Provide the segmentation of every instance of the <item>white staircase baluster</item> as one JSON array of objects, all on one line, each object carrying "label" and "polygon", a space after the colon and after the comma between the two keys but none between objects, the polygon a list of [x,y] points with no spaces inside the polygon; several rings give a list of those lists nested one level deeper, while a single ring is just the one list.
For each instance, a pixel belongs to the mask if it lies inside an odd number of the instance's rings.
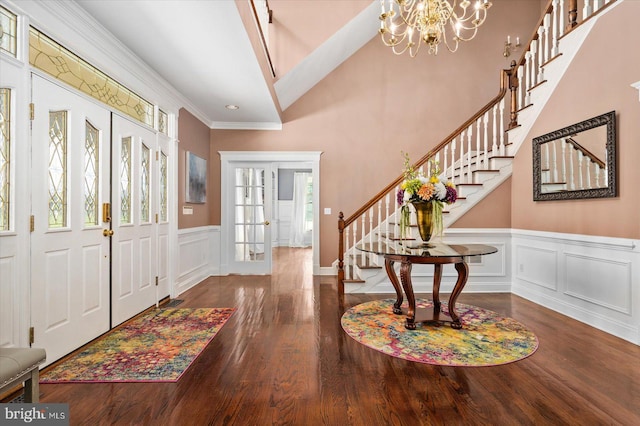
[{"label": "white staircase baluster", "polygon": [[565,27],[565,8],[564,8],[566,0],[559,0],[559,4],[558,23],[558,39],[564,35]]},{"label": "white staircase baluster", "polygon": [[600,182],[601,168],[599,165],[594,163],[595,177],[595,185],[597,188],[602,187],[601,183]]},{"label": "white staircase baluster", "polygon": [[592,164],[595,164],[589,159],[587,159],[586,168],[586,183],[587,189],[591,189],[592,187],[591,174],[591,170]]},{"label": "white staircase baluster", "polygon": [[576,189],[575,183],[574,164],[575,159],[574,152],[574,151],[571,147],[569,150],[569,180],[570,178],[569,189],[572,191]]},{"label": "white staircase baluster", "polygon": [[537,69],[538,67],[537,82],[539,85],[544,79],[544,70],[543,66],[544,62],[544,46],[543,42],[544,36],[544,24],[538,28],[537,52],[538,50],[538,60]]},{"label": "white staircase baluster", "polygon": [[586,20],[593,12],[593,10],[590,4],[590,0],[586,0],[584,1],[583,16],[583,20]]},{"label": "white staircase baluster", "polygon": [[549,183],[550,169],[550,163],[549,159],[550,155],[549,148],[549,144],[547,143],[548,144],[544,144],[543,149],[544,156],[543,161],[543,171],[547,171],[542,175],[544,176],[543,183]]},{"label": "white staircase baluster", "polygon": [[567,184],[566,163],[566,138],[562,138],[561,141],[561,157],[562,161],[561,164],[562,178],[562,182],[564,182],[563,189],[567,190]]},{"label": "white staircase baluster", "polygon": [[529,83],[529,90],[537,84],[536,80],[537,72],[536,68],[537,52],[537,43],[534,39],[531,44],[530,49],[531,54],[529,59],[531,69],[530,76],[531,79]]},{"label": "white staircase baluster", "polygon": [[464,152],[465,140],[466,131],[464,129],[461,133],[460,145],[459,166],[459,183],[463,183],[464,175],[464,171],[465,163],[464,165],[465,156]]},{"label": "white staircase baluster", "polygon": [[450,177],[451,182],[455,182],[455,170],[456,160],[455,156],[456,150],[456,138],[454,138],[451,143],[451,179]]},{"label": "white staircase baluster", "polygon": [[504,97],[500,102],[499,106],[500,114],[500,156],[504,156],[506,151],[505,140],[504,141],[505,135],[504,116],[505,102]]},{"label": "white staircase baluster", "polygon": [[543,22],[544,28],[542,45],[543,49],[544,57],[543,63],[547,63],[549,59],[550,47],[549,48],[550,37],[549,37],[551,25],[551,14],[547,13],[544,17]]},{"label": "white staircase baluster", "polygon": [[483,132],[484,146],[484,169],[488,169],[489,168],[488,163],[488,151],[489,151],[488,147],[489,143],[488,138],[488,127],[489,115],[488,111],[484,114],[483,118],[484,134]]},{"label": "white staircase baluster", "polygon": [[444,177],[444,180],[446,180],[446,178],[448,171],[448,152],[450,143],[444,146],[443,156],[444,158],[444,162],[443,166],[442,173]]},{"label": "white staircase baluster", "polygon": [[378,231],[377,232],[377,243],[380,244],[381,242],[381,235],[382,231],[381,227],[382,219],[382,203],[383,205],[382,198],[378,203],[377,227]]},{"label": "white staircase baluster", "polygon": [[471,150],[472,144],[473,128],[473,124],[471,124],[468,129],[467,132],[467,183],[472,183],[471,164]]},{"label": "white staircase baluster", "polygon": [[390,209],[390,200],[395,199],[392,193],[386,195],[385,200],[385,230],[384,235],[385,233],[385,239],[389,239],[389,231]]},{"label": "white staircase baluster", "polygon": [[579,189],[584,189],[583,170],[584,155],[582,151],[578,151],[578,169],[579,185]]},{"label": "white staircase baluster", "polygon": [[492,156],[496,156],[498,154],[497,129],[497,120],[498,106],[499,105],[495,104],[492,110],[493,111],[492,130],[492,149],[491,147]]},{"label": "white staircase baluster", "polygon": [[551,56],[554,57],[558,55],[558,22],[559,18],[558,13],[559,12],[558,7],[558,0],[552,0],[552,23]]},{"label": "white staircase baluster", "polygon": [[[529,89],[533,86],[533,81],[534,77],[532,73],[533,67],[532,63],[533,61],[533,56],[531,51],[527,51],[525,55],[525,73],[526,81],[523,89],[525,97],[524,103],[526,107],[531,104],[530,95]],[[533,49],[534,44],[532,44],[531,47]]]},{"label": "white staircase baluster", "polygon": [[[524,75],[524,68],[521,64],[517,69],[518,89],[518,96],[517,100],[518,104],[518,109],[522,109],[525,105],[523,105],[523,102],[524,98],[523,93],[525,93],[526,89],[524,86],[523,73]],[[495,105],[494,108],[495,110]]]},{"label": "white staircase baluster", "polygon": [[[366,243],[366,238],[365,234],[366,230],[366,212],[364,212],[362,216],[361,231],[361,242],[364,246],[365,241]],[[361,261],[363,265],[365,262],[365,256],[366,254],[363,250],[361,253]]]},{"label": "white staircase baluster", "polygon": [[557,183],[559,178],[558,170],[557,157],[557,148],[556,144],[557,140],[553,140],[551,143],[552,156],[553,174],[552,172],[553,179],[553,183]]},{"label": "white staircase baluster", "polygon": [[481,135],[481,124],[482,118],[478,118],[476,122],[476,147],[475,162],[474,160],[475,166],[474,170],[479,170],[481,167],[482,152]]},{"label": "white staircase baluster", "polygon": [[345,266],[345,276],[348,280],[350,277],[350,267],[351,257],[349,254],[349,248],[350,226],[348,226],[345,230],[345,251],[343,255]]}]

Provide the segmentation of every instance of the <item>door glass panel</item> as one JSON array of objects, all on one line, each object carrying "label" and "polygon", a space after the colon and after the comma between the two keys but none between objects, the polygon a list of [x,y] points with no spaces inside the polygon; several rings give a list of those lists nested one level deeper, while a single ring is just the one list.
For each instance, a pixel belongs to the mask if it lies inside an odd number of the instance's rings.
[{"label": "door glass panel", "polygon": [[150,210],[150,179],[149,181],[150,173],[150,149],[146,145],[142,144],[141,167],[141,189],[140,200],[141,218],[141,222],[145,223],[149,222]]},{"label": "door glass panel", "polygon": [[11,141],[10,127],[11,119],[11,90],[7,88],[0,88],[0,231],[4,231],[9,230],[10,211],[11,205],[10,181],[11,163],[10,165]]},{"label": "door glass panel", "polygon": [[128,224],[132,222],[131,215],[131,137],[126,137],[121,140],[120,165],[120,224]]},{"label": "door glass panel", "polygon": [[161,153],[160,160],[160,215],[161,221],[165,222],[168,221],[168,191],[167,156],[163,153]]},{"label": "door glass panel", "polygon": [[0,5],[0,50],[5,52],[16,58],[17,46],[17,16]]},{"label": "door glass panel", "polygon": [[93,226],[98,225],[98,204],[99,160],[99,131],[86,120],[85,127],[85,144],[84,167],[84,199],[85,221],[85,226]]},{"label": "door glass panel", "polygon": [[48,170],[49,182],[49,211],[48,218],[49,228],[59,228],[67,226],[67,111],[53,111],[49,113],[49,166]]},{"label": "door glass panel", "polygon": [[264,182],[265,170],[261,168],[235,168],[235,230],[235,261],[257,261],[264,260],[265,211],[264,206]]}]

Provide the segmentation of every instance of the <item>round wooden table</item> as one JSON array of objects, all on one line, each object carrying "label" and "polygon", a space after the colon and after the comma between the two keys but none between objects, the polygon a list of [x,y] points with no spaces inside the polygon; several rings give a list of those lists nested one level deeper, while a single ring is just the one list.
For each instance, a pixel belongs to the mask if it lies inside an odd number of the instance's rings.
[{"label": "round wooden table", "polygon": [[[400,242],[388,243],[382,242],[366,243],[355,246],[358,250],[384,256],[386,272],[393,285],[398,298],[393,306],[393,312],[398,315],[403,313],[401,306],[403,302],[403,288],[406,295],[408,304],[405,328],[412,330],[416,329],[416,322],[447,322],[455,329],[461,329],[462,325],[455,309],[456,300],[462,291],[467,281],[469,270],[466,260],[467,257],[492,254],[498,251],[496,247],[479,244],[453,244],[435,243],[423,244],[413,241],[404,240]],[[424,320],[416,321],[415,297],[411,277],[412,264],[434,264],[433,299],[433,305],[431,316]],[[442,311],[439,295],[443,264],[453,264],[458,273],[458,277],[448,302],[448,314]],[[394,267],[395,262],[400,262],[400,279],[396,273]]]}]

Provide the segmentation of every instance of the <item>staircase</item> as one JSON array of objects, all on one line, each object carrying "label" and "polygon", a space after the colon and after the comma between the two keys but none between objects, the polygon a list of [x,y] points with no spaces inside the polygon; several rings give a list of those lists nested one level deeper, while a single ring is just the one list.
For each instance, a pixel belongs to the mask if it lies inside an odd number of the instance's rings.
[{"label": "staircase", "polygon": [[[524,142],[531,128],[600,15],[625,0],[584,0],[581,22],[578,22],[578,0],[550,0],[527,47],[518,61],[512,61],[510,69],[501,71],[500,88],[497,96],[413,165],[429,176],[431,158],[438,162],[442,171],[441,178],[455,182],[459,197],[456,203],[447,206],[444,215],[444,227],[447,228],[512,175],[512,160]],[[356,250],[357,244],[395,240],[399,234],[398,220],[400,212],[395,197],[404,176],[400,176],[348,218],[340,211],[339,220],[339,258],[334,264],[338,272],[339,292],[366,293],[387,278],[383,258]],[[412,236],[419,240],[416,228],[412,227]]]}]

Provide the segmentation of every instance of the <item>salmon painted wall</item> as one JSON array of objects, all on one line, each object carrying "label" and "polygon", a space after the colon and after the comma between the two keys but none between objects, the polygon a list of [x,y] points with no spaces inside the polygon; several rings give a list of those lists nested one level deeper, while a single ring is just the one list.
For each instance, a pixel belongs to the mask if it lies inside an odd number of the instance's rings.
[{"label": "salmon painted wall", "polygon": [[[337,223],[339,211],[344,211],[347,216],[377,193],[390,181],[400,175],[403,163],[400,151],[407,151],[413,159],[418,159],[496,95],[499,89],[499,70],[508,66],[509,60],[501,56],[506,35],[528,37],[540,16],[540,5],[536,1],[496,0],[488,19],[474,40],[462,45],[456,54],[443,50],[435,57],[423,51],[414,59],[406,55],[396,56],[376,37],[357,52],[283,113],[283,129],[279,131],[212,130],[210,138],[212,186],[208,192],[215,199],[220,200],[220,163],[217,151],[323,151],[320,166],[320,209],[331,207],[333,215],[321,215],[320,266],[329,266],[337,257]],[[473,220],[478,226],[509,227],[509,219],[496,223],[495,218]],[[220,205],[212,204],[212,224],[220,224]],[[498,202],[509,208],[509,202],[503,197],[497,197]],[[308,26],[321,24],[307,21]]]},{"label": "salmon painted wall", "polygon": [[[194,204],[185,202],[185,192],[186,184],[185,180],[186,158],[186,152],[189,151],[202,158],[206,159],[209,166],[211,163],[209,145],[210,129],[185,109],[179,111],[178,125],[179,133],[178,156],[178,229],[211,225],[211,212],[215,205],[219,205],[220,197],[215,198],[215,195],[211,193],[211,188],[214,185],[210,169],[207,176],[207,201],[203,204]],[[183,206],[193,207],[193,215],[183,215]]]},{"label": "salmon painted wall", "polygon": [[[637,53],[640,37],[637,20],[640,15],[640,1],[624,1],[601,18],[589,35],[527,137],[527,144],[522,146],[513,164],[511,220],[512,228],[579,234],[640,239],[640,168],[637,163],[640,158],[640,104],[637,90],[629,86],[640,79],[640,57]],[[612,110],[616,110],[618,138],[618,171],[619,197],[605,199],[532,202],[532,157],[531,140],[536,137]]]}]

